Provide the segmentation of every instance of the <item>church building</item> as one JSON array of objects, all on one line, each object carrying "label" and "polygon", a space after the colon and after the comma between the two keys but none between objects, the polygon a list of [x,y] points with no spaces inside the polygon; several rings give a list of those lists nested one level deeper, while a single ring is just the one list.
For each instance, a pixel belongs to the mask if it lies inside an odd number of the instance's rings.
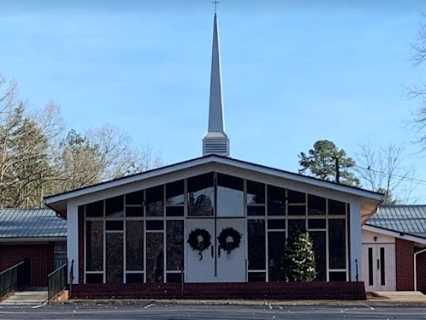
[{"label": "church building", "polygon": [[[230,139],[225,132],[223,108],[218,21],[216,13],[214,17],[209,108],[208,130],[202,141],[202,155],[199,157],[45,198],[45,204],[67,219],[67,251],[69,276],[72,297],[209,298],[215,297],[222,298],[241,297],[252,298],[365,298],[365,289],[361,279],[362,254],[361,227],[368,218],[375,213],[384,195],[363,189],[321,180],[307,176],[231,157]],[[307,231],[312,239],[315,256],[315,280],[310,282],[286,282],[282,275],[284,243],[297,231]]]}]

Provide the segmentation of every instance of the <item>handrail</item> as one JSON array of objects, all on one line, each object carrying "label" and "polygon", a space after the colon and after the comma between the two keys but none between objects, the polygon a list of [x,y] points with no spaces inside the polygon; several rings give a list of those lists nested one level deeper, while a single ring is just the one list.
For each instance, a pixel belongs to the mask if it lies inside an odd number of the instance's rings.
[{"label": "handrail", "polygon": [[66,288],[67,284],[67,263],[66,263],[61,266],[55,269],[55,270],[48,274],[48,300],[50,300],[55,297],[62,291]]},{"label": "handrail", "polygon": [[1,276],[5,273],[9,271],[14,268],[16,268],[25,262],[23,261],[20,262],[2,271],[0,271],[0,276]]},{"label": "handrail", "polygon": [[65,266],[68,264],[66,263],[62,264],[62,265],[58,267],[54,270],[48,274],[48,277],[54,276],[52,275],[57,272]]},{"label": "handrail", "polygon": [[30,283],[30,266],[29,261],[25,260],[19,262],[12,266],[0,272],[0,298],[26,285]]}]

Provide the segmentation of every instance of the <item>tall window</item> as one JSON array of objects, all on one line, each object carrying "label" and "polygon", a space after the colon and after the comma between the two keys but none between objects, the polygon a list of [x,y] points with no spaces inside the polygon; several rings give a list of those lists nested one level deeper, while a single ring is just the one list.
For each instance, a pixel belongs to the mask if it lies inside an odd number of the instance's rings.
[{"label": "tall window", "polygon": [[87,221],[86,226],[86,271],[103,271],[103,240],[104,232],[103,227],[104,221]]}]

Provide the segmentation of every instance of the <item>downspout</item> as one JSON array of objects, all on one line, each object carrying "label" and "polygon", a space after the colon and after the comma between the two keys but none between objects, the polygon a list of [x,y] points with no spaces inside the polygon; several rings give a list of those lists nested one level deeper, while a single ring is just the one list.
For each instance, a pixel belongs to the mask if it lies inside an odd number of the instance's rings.
[{"label": "downspout", "polygon": [[423,249],[414,253],[413,258],[414,256],[414,291],[417,291],[417,265],[416,261],[417,259],[417,255],[422,254],[420,253],[426,252],[426,248]]}]

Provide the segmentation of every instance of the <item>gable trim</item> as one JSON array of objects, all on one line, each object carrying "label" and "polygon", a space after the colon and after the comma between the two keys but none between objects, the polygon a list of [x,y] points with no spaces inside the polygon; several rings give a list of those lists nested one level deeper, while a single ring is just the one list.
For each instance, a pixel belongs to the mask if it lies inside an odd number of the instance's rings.
[{"label": "gable trim", "polygon": [[193,159],[154,169],[140,173],[119,178],[103,182],[74,190],[59,194],[50,196],[44,198],[46,205],[64,201],[91,193],[121,186],[130,183],[137,182],[178,171],[210,163],[218,163],[226,165],[233,166],[262,173],[319,187],[346,193],[361,197],[379,201],[383,199],[382,194],[366,190],[361,188],[343,185],[328,181],[324,181],[316,178],[261,165],[223,156],[215,155],[210,155]]}]

